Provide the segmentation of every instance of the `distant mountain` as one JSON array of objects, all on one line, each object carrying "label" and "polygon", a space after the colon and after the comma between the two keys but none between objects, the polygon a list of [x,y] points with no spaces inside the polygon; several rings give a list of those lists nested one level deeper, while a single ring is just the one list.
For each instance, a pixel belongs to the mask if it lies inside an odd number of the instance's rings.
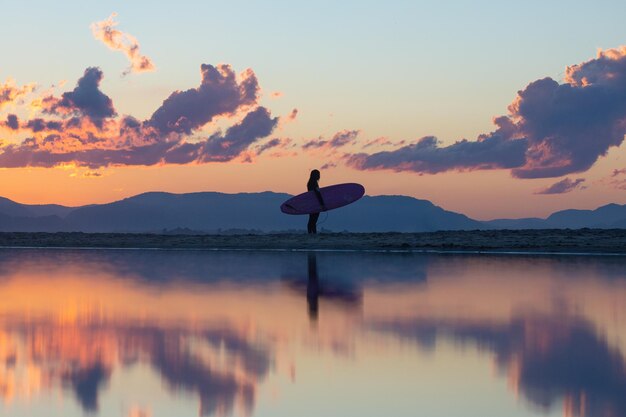
[{"label": "distant mountain", "polygon": [[[184,194],[154,193],[143,194],[112,203],[76,209],[65,218],[69,227],[75,230],[91,232],[125,231],[136,232],[155,231],[166,229],[186,228],[199,231],[214,232],[219,230],[240,229],[267,231],[303,230],[307,220],[307,216],[292,216],[281,213],[278,207],[291,195],[271,192],[230,194],[210,192]],[[481,224],[463,215],[446,211],[427,201],[401,196],[389,196],[371,197],[367,196],[352,205],[321,215],[320,227],[336,231],[347,230],[361,232],[454,230],[478,228]]]},{"label": "distant mountain", "polygon": [[484,222],[484,225],[489,228],[500,229],[527,229],[568,228],[572,229],[587,228],[626,228],[626,205],[610,204],[592,210],[579,210],[571,209],[556,212],[544,219],[535,218],[519,219],[501,219]]},{"label": "distant mountain", "polygon": [[[0,222],[0,231],[36,231],[127,232],[150,232],[171,233],[176,230],[183,230],[185,234],[194,232],[217,233],[240,233],[246,230],[261,232],[296,230],[305,230],[308,216],[291,216],[280,213],[279,205],[291,196],[287,194],[270,192],[229,194],[210,192],[175,194],[160,192],[149,192],[111,203],[73,208],[58,206],[48,206],[47,212],[40,206],[23,205],[6,199],[0,207],[0,214],[5,216]],[[473,229],[480,228],[482,224],[464,215],[447,211],[427,201],[403,196],[366,196],[350,206],[322,214],[318,227],[333,231],[378,232],[408,232]],[[53,216],[35,217],[36,210],[43,214],[57,213]]]},{"label": "distant mountain", "polygon": [[[0,197],[0,231],[38,231],[45,232],[68,231],[93,232],[148,232],[172,234],[270,232],[306,230],[307,216],[291,216],[280,213],[279,207],[282,202],[289,198],[289,194],[269,192],[229,194],[210,192],[179,194],[160,192],[149,192],[111,203],[72,208],[58,205],[30,205],[22,204]],[[626,205],[609,204],[594,210],[567,210],[556,212],[547,218],[503,219],[481,222],[458,213],[447,211],[427,201],[405,196],[365,196],[360,200],[346,207],[321,214],[318,228],[332,231],[371,232],[423,232],[443,230],[574,228],[626,228]]]},{"label": "distant mountain", "polygon": [[9,199],[0,196],[0,214],[15,217],[36,217],[55,216],[64,217],[75,209],[74,208],[54,204],[44,205],[30,205],[17,203]]},{"label": "distant mountain", "polygon": [[353,204],[337,210],[321,214],[319,222],[322,227],[335,231],[374,232],[424,232],[442,230],[469,230],[483,228],[482,223],[461,214],[445,210],[426,200],[421,200],[405,196],[364,196],[362,199]]},{"label": "distant mountain", "polygon": [[553,213],[545,221],[555,228],[581,228],[585,227],[596,228],[613,228],[621,222],[626,221],[626,205],[610,204],[598,208],[594,210],[566,210]]},{"label": "distant mountain", "polygon": [[221,229],[244,229],[268,231],[277,230],[302,229],[301,222],[291,216],[286,216],[279,211],[280,204],[291,196],[272,192],[229,194],[206,192],[183,194],[175,194],[160,192],[150,192],[111,203],[80,208],[71,212],[65,219],[70,230],[90,232],[136,232],[159,231],[166,229],[187,228],[193,230],[207,232],[215,232]]}]

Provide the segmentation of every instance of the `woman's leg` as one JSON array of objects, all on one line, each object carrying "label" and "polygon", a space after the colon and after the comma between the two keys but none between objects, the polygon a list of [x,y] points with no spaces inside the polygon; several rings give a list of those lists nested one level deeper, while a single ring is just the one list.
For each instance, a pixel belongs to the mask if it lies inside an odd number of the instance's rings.
[{"label": "woman's leg", "polygon": [[309,234],[316,234],[317,232],[316,226],[320,214],[318,213],[313,213],[309,215],[309,220],[307,226],[307,230]]}]

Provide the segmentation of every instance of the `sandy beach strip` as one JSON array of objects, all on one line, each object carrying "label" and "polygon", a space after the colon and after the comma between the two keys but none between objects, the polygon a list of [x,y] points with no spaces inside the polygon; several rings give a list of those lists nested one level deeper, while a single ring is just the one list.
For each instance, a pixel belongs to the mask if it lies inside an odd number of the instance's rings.
[{"label": "sandy beach strip", "polygon": [[169,249],[298,250],[376,251],[439,252],[509,252],[532,253],[589,253],[626,254],[626,229],[588,229],[572,230],[553,229],[547,230],[446,231],[422,233],[326,233],[315,235],[295,234],[193,235],[171,235],[128,233],[26,233],[10,232],[0,233],[0,247],[50,248],[126,248]]}]

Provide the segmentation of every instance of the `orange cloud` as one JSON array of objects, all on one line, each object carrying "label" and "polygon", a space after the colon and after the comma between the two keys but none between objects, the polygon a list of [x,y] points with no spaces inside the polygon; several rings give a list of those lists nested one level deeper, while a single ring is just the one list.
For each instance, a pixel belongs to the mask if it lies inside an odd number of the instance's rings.
[{"label": "orange cloud", "polygon": [[19,103],[23,97],[35,90],[37,84],[33,83],[27,84],[20,87],[16,85],[15,80],[9,78],[4,84],[0,84],[0,111],[4,107],[15,103]]},{"label": "orange cloud", "polygon": [[[231,161],[246,153],[248,147],[271,134],[278,124],[279,118],[272,118],[269,110],[257,104],[259,86],[254,72],[248,69],[239,78],[228,65],[213,66],[204,64],[201,68],[202,80],[200,87],[172,93],[154,113],[150,119],[142,121],[127,115],[119,117],[111,99],[99,89],[103,74],[99,68],[88,68],[73,90],[63,93],[59,98],[51,95],[42,98],[39,117],[21,120],[15,115],[9,114],[5,121],[0,120],[0,128],[16,133],[28,133],[28,137],[19,144],[9,144],[0,150],[0,167],[54,167],[69,163],[94,169],[107,166],[203,163]],[[238,113],[245,113],[244,117],[223,132],[218,130],[202,141],[192,135],[215,118],[231,116]]]},{"label": "orange cloud", "polygon": [[117,13],[113,13],[108,19],[98,22],[96,22],[91,25],[92,32],[95,38],[101,41],[109,48],[116,51],[120,51],[125,54],[131,63],[131,67],[123,73],[125,75],[131,72],[136,73],[147,72],[155,70],[155,66],[151,59],[144,55],[140,54],[139,49],[139,44],[136,38],[129,34],[120,31],[114,28],[119,24],[113,20]]}]

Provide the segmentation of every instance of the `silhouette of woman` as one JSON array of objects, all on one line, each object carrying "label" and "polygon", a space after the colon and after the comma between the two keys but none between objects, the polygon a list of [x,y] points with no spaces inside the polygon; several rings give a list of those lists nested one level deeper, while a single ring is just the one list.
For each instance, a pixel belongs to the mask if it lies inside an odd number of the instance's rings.
[{"label": "silhouette of woman", "polygon": [[[310,172],[310,177],[307,183],[307,191],[314,191],[319,201],[322,206],[322,211],[326,210],[324,201],[321,194],[319,190],[320,171],[315,169]],[[307,226],[307,230],[309,234],[317,234],[317,223],[320,213],[318,212],[310,214]]]}]

